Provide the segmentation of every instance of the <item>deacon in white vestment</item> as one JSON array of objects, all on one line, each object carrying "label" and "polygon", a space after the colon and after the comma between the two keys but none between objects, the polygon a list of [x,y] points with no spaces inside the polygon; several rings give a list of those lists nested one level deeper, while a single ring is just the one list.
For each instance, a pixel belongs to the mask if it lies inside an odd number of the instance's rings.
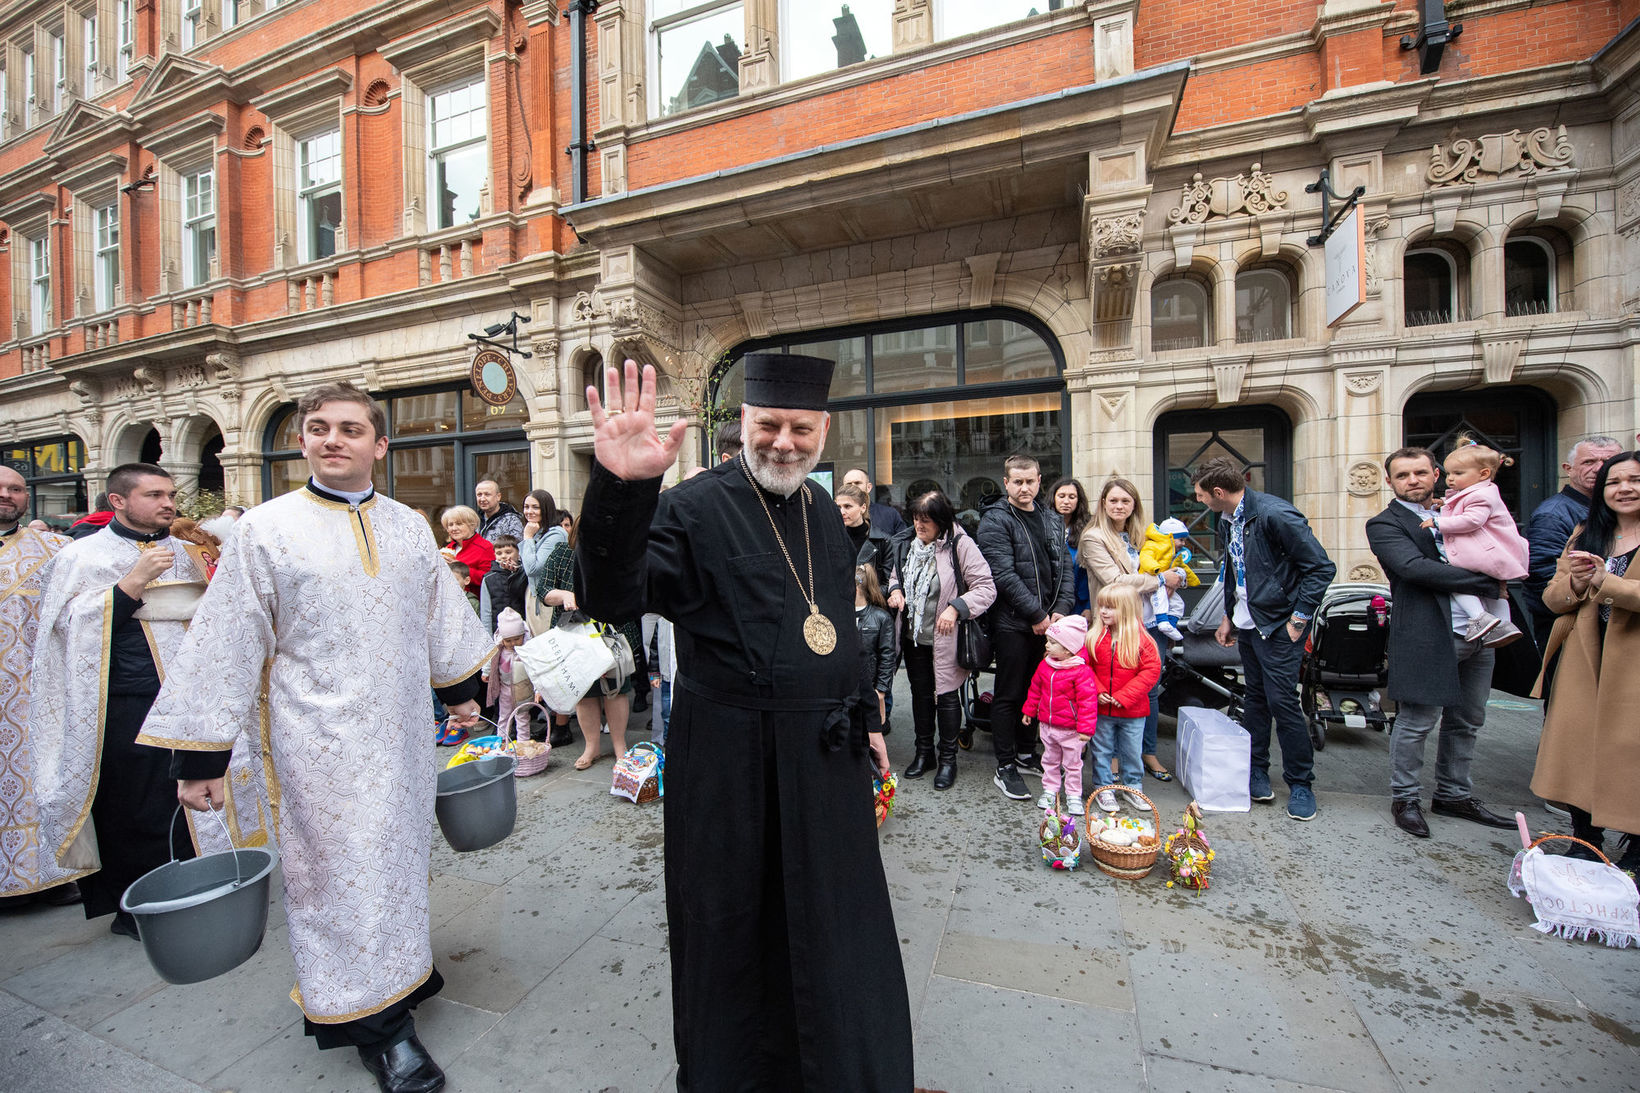
[{"label": "deacon in white vestment", "polygon": [[[137,744],[135,739],[181,640],[207,576],[191,545],[168,535],[175,512],[175,485],[169,473],[151,464],[128,464],[111,471],[108,490],[116,514],[107,527],[62,549],[54,558],[40,610],[31,681],[31,741],[37,766],[42,841],[61,867],[97,871],[80,882],[88,919],[116,913],[113,931],[136,938],[135,923],[117,905],[130,883],[173,857],[190,858],[196,851],[228,848],[219,826],[200,827],[191,839],[173,827],[176,810],[167,757]],[[228,790],[230,829],[242,846],[265,843],[259,796],[248,771],[254,762],[248,741],[238,749],[235,776]]]},{"label": "deacon in white vestment", "polygon": [[[494,649],[420,515],[369,487],[374,447],[387,447],[366,395],[345,384],[315,390],[298,405],[304,450],[316,476],[304,487],[250,509],[237,525],[139,741],[176,751],[183,802],[199,808],[230,742],[246,726],[259,727],[282,865],[289,936],[299,982],[292,993],[320,1047],[355,1045],[385,1089],[433,1089],[432,1077],[397,1084],[394,1071],[415,1070],[420,1060],[395,1057],[391,1049],[415,1037],[409,1009],[439,988],[430,945],[429,870],[437,769],[429,681],[457,719],[474,720],[480,668]],[[345,429],[363,422],[364,436]]]},{"label": "deacon in white vestment", "polygon": [[30,902],[71,903],[80,899],[74,880],[88,871],[58,867],[53,853],[41,851],[34,757],[29,735],[30,673],[41,597],[53,556],[72,540],[22,526],[20,520],[28,505],[28,490],[24,478],[10,467],[0,467],[0,903]]}]

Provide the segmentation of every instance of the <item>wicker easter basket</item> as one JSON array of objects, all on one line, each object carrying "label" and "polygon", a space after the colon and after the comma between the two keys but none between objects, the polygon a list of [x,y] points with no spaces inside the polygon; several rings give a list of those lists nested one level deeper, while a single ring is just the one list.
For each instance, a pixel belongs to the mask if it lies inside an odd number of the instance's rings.
[{"label": "wicker easter basket", "polygon": [[[539,703],[529,702],[515,706],[505,726],[498,726],[503,740],[511,738],[511,746],[517,758],[517,765],[514,772],[515,777],[522,778],[539,774],[548,768],[551,749],[550,742],[541,742],[530,740],[527,729],[521,730],[516,716],[522,711],[539,710],[544,718],[551,719],[551,712]],[[527,716],[524,723],[528,724]]]},{"label": "wicker easter basket", "polygon": [[1111,784],[1097,787],[1090,792],[1085,803],[1086,837],[1083,841],[1083,850],[1090,854],[1098,868],[1109,875],[1124,879],[1141,879],[1148,875],[1157,861],[1160,843],[1154,832],[1139,837],[1151,840],[1147,845],[1113,845],[1098,838],[1093,818],[1102,813],[1095,799],[1103,790],[1120,791],[1136,795],[1151,807],[1150,818],[1154,824],[1156,816],[1154,803],[1142,792],[1122,785]]}]

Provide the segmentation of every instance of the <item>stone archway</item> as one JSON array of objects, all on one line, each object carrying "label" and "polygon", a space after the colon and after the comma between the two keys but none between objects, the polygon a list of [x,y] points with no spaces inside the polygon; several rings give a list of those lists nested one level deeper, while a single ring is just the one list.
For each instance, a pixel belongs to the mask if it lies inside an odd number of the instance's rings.
[{"label": "stone archway", "polygon": [[207,490],[222,491],[224,476],[219,457],[223,447],[223,433],[219,424],[207,414],[196,414],[173,420],[160,464],[173,475],[180,496],[186,498]]}]

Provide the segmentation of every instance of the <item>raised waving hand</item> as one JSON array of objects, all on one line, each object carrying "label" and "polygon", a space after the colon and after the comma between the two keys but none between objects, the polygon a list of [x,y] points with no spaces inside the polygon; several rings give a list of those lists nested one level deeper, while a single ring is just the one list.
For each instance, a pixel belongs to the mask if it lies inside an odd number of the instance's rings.
[{"label": "raised waving hand", "polygon": [[596,459],[603,467],[621,479],[635,481],[660,477],[676,460],[688,427],[687,421],[676,421],[664,438],[657,433],[655,422],[656,373],[652,365],[644,365],[640,379],[637,363],[629,359],[624,362],[624,384],[619,371],[613,367],[606,368],[606,385],[619,409],[613,415],[605,410],[595,386],[586,387],[586,396],[595,430],[594,441]]}]

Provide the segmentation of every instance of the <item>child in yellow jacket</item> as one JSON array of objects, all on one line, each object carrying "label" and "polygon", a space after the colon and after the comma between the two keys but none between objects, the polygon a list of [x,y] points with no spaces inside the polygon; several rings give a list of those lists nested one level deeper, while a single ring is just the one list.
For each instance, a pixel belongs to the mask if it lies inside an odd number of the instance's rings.
[{"label": "child in yellow jacket", "polygon": [[[1195,587],[1201,582],[1188,565],[1192,555],[1187,545],[1188,530],[1183,522],[1175,518],[1169,518],[1158,524],[1151,524],[1147,529],[1139,560],[1139,570],[1144,573],[1160,576],[1170,570],[1178,570],[1182,575],[1187,587]],[[1184,613],[1184,603],[1178,592],[1169,590],[1165,582],[1159,581],[1157,589],[1152,595],[1156,628],[1171,640],[1178,641],[1183,637],[1177,625]]]}]

